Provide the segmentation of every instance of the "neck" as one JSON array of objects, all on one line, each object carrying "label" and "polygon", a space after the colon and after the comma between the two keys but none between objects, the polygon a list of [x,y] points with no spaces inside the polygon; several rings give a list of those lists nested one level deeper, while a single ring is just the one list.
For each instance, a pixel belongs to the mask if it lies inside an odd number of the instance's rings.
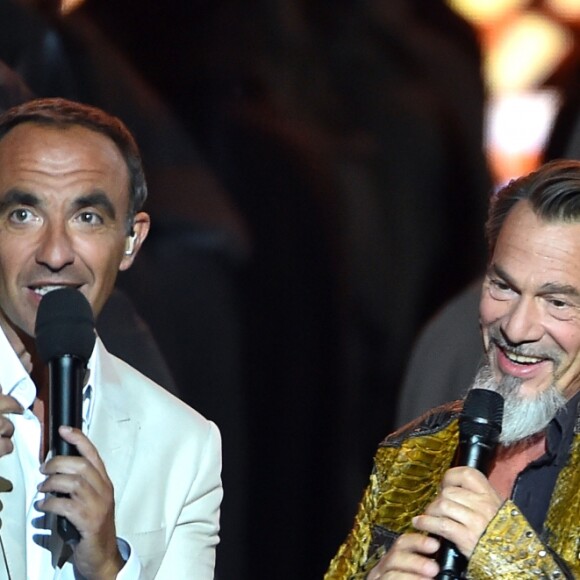
[{"label": "neck", "polygon": [[514,443],[507,445],[502,444],[498,447],[499,453],[509,456],[511,454],[516,454],[536,445],[538,441],[545,439],[545,431],[543,430],[538,433],[532,435]]},{"label": "neck", "polygon": [[489,477],[491,483],[501,496],[505,499],[509,498],[512,492],[513,486],[517,477],[525,468],[529,464],[542,456],[545,452],[545,433],[541,432],[509,446],[500,446],[497,451]]}]

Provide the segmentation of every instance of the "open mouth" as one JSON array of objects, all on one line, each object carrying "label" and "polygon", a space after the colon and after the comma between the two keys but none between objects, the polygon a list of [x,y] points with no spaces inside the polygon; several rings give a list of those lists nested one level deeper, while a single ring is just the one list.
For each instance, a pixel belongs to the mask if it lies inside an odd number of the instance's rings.
[{"label": "open mouth", "polygon": [[32,287],[31,288],[35,293],[41,296],[44,296],[49,293],[55,290],[71,287],[73,288],[77,288],[80,286],[72,285],[74,286],[64,284],[60,285],[47,285]]},{"label": "open mouth", "polygon": [[514,363],[526,365],[531,365],[540,363],[547,359],[544,358],[520,354],[498,346],[506,357],[507,358]]}]

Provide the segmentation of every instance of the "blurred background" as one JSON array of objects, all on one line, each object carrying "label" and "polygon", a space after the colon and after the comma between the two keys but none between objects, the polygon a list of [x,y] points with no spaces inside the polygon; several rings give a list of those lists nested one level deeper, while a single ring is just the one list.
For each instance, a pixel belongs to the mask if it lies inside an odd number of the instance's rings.
[{"label": "blurred background", "polygon": [[579,1],[405,0],[0,0],[0,86],[4,85],[5,106],[31,96],[65,96],[100,106],[122,118],[132,129],[142,149],[150,190],[148,206],[155,227],[135,266],[118,281],[154,335],[181,398],[219,424],[223,436],[225,493],[218,561],[218,579],[319,579],[347,533],[379,442],[393,427],[399,387],[416,334],[440,307],[477,277],[486,263],[483,229],[488,196],[496,187],[536,166],[543,157],[580,155],[580,5]]}]

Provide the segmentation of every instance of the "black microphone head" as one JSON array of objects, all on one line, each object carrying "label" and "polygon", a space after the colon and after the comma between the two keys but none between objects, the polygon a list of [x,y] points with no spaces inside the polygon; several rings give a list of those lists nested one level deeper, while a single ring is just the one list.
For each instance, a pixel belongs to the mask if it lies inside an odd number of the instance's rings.
[{"label": "black microphone head", "polygon": [[38,308],[35,329],[36,344],[39,355],[43,362],[47,363],[51,360],[66,355],[72,355],[86,361],[90,358],[96,339],[94,318],[91,306],[83,294],[78,290],[71,288],[62,288],[50,292],[43,297]]},{"label": "black microphone head", "polygon": [[477,435],[486,439],[497,440],[501,432],[503,417],[504,399],[499,393],[485,389],[471,389],[466,398],[459,420],[460,437],[469,437],[473,435]]}]

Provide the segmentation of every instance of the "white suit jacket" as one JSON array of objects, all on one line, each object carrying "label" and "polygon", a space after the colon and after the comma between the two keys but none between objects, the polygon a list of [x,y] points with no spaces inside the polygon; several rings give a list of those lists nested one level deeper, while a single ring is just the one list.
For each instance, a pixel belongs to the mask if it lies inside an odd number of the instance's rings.
[{"label": "white suit jacket", "polygon": [[[138,555],[143,568],[142,579],[171,580],[181,579],[212,580],[215,561],[215,549],[218,542],[219,511],[222,495],[221,478],[221,442],[216,426],[124,362],[107,352],[101,341],[97,340],[101,365],[100,380],[94,391],[94,404],[88,436],[98,450],[114,486],[117,535],[129,542]],[[2,551],[0,555],[0,579],[24,580],[26,576],[25,501],[22,469],[16,451],[0,459],[0,508]]]}]

